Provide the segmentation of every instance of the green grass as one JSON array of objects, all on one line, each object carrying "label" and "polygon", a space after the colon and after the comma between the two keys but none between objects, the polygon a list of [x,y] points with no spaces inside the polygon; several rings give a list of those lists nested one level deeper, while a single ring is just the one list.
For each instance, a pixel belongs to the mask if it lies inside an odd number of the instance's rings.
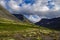
[{"label": "green grass", "polygon": [[15,21],[6,19],[2,20],[4,19],[0,19],[0,40],[30,40],[28,39],[35,40],[44,40],[44,37],[48,38],[47,37],[48,35],[50,39],[51,36],[52,38],[57,40],[58,38],[59,40],[60,35],[57,34],[60,34],[60,31],[53,30],[43,27],[30,24],[25,23],[21,23],[17,22],[17,24]]},{"label": "green grass", "polygon": [[[33,29],[39,29],[34,27],[34,25],[22,25],[22,24],[20,25],[20,24],[14,24],[12,23],[12,24],[11,23],[0,23],[0,39],[2,39],[2,40],[10,40],[10,38],[13,38],[13,39],[21,39],[18,37],[18,38],[16,38],[18,34],[19,36],[21,35],[25,37],[29,37],[30,38],[30,35],[33,37],[32,34],[29,34],[30,32],[33,31]],[[34,38],[31,39],[34,40]],[[16,36],[15,38],[14,36]],[[34,36],[34,33],[33,33]],[[23,37],[22,37],[24,39]],[[29,31],[30,30],[30,31]],[[17,33],[17,34],[16,33]],[[15,35],[14,34],[15,34]],[[13,35],[14,35],[14,36]],[[26,36],[25,35],[26,35]],[[37,37],[36,37],[37,38]],[[36,40],[37,40],[37,39]]]},{"label": "green grass", "polygon": [[12,31],[19,30],[23,30],[29,28],[33,28],[31,24],[31,26],[27,25],[24,25],[20,24],[22,25],[18,24],[12,24],[4,23],[0,23],[0,31],[4,30],[2,31],[6,30],[4,31]]}]

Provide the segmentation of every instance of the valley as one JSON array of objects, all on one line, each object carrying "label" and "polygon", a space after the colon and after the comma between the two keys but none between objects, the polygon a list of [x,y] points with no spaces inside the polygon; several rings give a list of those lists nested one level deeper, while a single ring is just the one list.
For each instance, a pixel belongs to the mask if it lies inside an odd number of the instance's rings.
[{"label": "valley", "polygon": [[47,28],[40,26],[36,26],[38,25],[32,24],[30,22],[30,24],[26,22],[23,22],[11,14],[5,9],[1,6],[0,7],[0,40],[60,40],[60,31],[59,30],[55,30]]}]

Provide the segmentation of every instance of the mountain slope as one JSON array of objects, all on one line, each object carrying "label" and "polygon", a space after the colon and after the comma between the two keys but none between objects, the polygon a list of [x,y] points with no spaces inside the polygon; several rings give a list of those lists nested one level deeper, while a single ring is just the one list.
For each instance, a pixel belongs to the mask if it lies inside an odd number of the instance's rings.
[{"label": "mountain slope", "polygon": [[16,22],[20,22],[20,20],[18,19],[10,13],[0,5],[0,18],[3,19],[14,20]]},{"label": "mountain slope", "polygon": [[50,19],[43,19],[35,24],[42,26],[49,28],[55,29],[59,29],[60,31],[60,17],[56,18]]},{"label": "mountain slope", "polygon": [[23,22],[30,24],[32,23],[23,15],[21,14],[13,14],[13,15]]}]

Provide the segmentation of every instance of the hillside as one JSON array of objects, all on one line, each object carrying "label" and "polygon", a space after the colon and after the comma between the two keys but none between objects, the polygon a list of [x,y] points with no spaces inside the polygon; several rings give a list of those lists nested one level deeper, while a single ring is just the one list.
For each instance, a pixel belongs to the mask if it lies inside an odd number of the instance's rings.
[{"label": "hillside", "polygon": [[40,26],[40,27],[33,25],[22,25],[24,24],[20,25],[22,24],[17,24],[5,23],[0,23],[0,40],[60,40],[60,31],[53,30],[46,28]]},{"label": "hillside", "polygon": [[0,40],[60,40],[60,31],[49,29],[44,27],[38,26],[35,25],[22,22],[14,16],[10,14],[7,10],[0,6]]},{"label": "hillside", "polygon": [[53,29],[60,30],[60,17],[56,18],[48,19],[43,19],[40,21],[34,24],[42,26]]},{"label": "hillside", "polygon": [[23,22],[30,24],[32,23],[23,15],[21,14],[14,14],[13,12],[12,16],[13,15],[17,18]]},{"label": "hillside", "polygon": [[10,13],[0,5],[0,18],[3,19],[7,19],[17,21],[15,22],[20,22],[20,20],[18,19]]}]

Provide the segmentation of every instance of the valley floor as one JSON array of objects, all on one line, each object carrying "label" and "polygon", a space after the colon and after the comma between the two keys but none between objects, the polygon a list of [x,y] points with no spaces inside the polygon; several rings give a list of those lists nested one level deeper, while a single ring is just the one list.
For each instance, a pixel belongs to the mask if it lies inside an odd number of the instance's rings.
[{"label": "valley floor", "polygon": [[60,31],[53,30],[46,28],[42,27],[38,27],[37,25],[37,27],[33,25],[26,25],[14,24],[2,23],[0,23],[0,40],[60,40]]}]

